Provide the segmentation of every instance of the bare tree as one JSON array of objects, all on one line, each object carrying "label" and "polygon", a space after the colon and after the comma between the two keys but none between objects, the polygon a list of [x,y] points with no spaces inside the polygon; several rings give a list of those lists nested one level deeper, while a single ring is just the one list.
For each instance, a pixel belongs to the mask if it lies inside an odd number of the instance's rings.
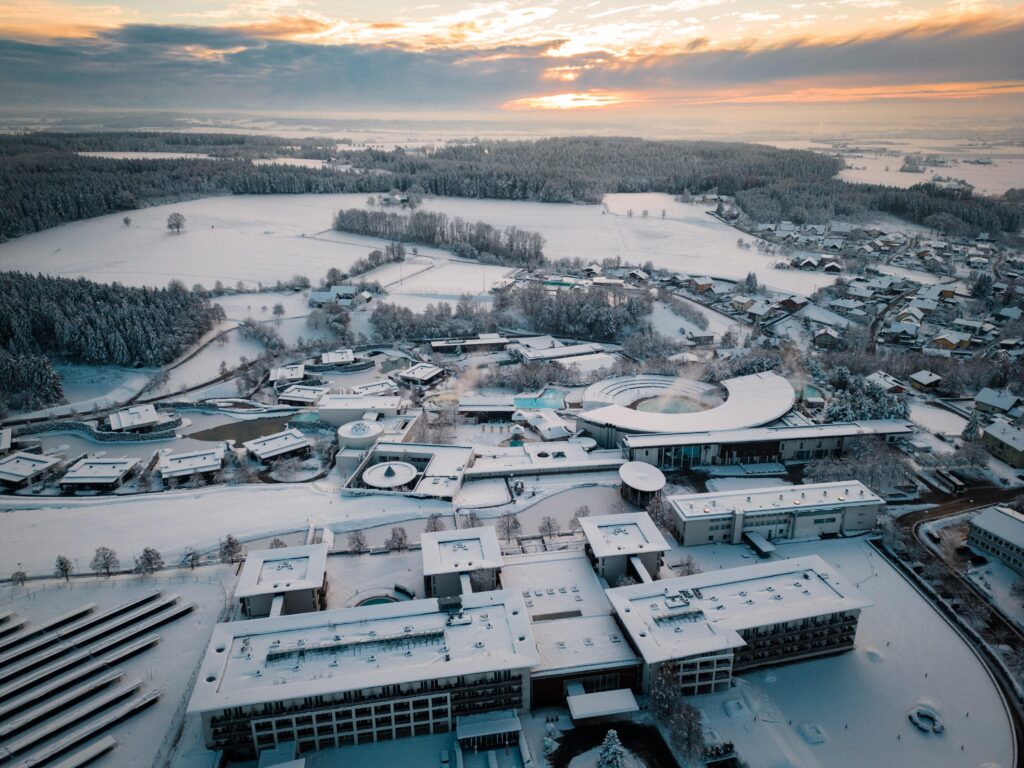
[{"label": "bare tree", "polygon": [[392,551],[402,551],[408,549],[409,545],[408,533],[404,527],[397,526],[392,528],[389,536],[385,544],[388,549]]},{"label": "bare tree", "polygon": [[286,548],[287,544],[282,539],[275,537],[271,542],[269,546],[270,549]]},{"label": "bare tree", "polygon": [[496,526],[500,536],[510,543],[515,536],[521,531],[521,524],[517,516],[514,512],[506,512],[501,515]]},{"label": "bare tree", "polygon": [[181,214],[177,212],[173,212],[168,216],[167,223],[167,228],[179,234],[185,225],[185,217]]},{"label": "bare tree", "polygon": [[124,216],[123,218],[123,222],[126,227],[130,227],[132,220],[130,216]]},{"label": "bare tree", "polygon": [[463,525],[467,528],[473,528],[482,527],[483,523],[475,511],[470,511],[463,515]]},{"label": "bare tree", "polygon": [[63,555],[58,555],[55,561],[54,574],[58,578],[63,577],[65,581],[69,581],[70,575],[74,569],[73,565],[69,558]]},{"label": "bare tree", "polygon": [[141,574],[150,574],[164,567],[165,563],[159,551],[151,547],[146,547],[140,555],[135,560],[135,571]]},{"label": "bare tree", "polygon": [[701,567],[697,564],[692,555],[687,555],[685,559],[674,569],[676,574],[680,576],[687,576],[701,573],[702,571]]},{"label": "bare tree", "polygon": [[219,549],[219,558],[222,563],[233,563],[238,561],[242,555],[242,545],[233,535],[229,534],[220,542]]},{"label": "bare tree", "polygon": [[92,560],[90,566],[95,573],[104,573],[107,578],[120,567],[120,563],[115,551],[109,547],[101,546],[96,549]]},{"label": "bare tree", "polygon": [[187,565],[190,569],[194,569],[200,562],[200,555],[193,547],[187,547],[184,552],[181,561],[182,565]]},{"label": "bare tree", "polygon": [[347,544],[349,551],[359,554],[365,553],[368,549],[367,541],[364,533],[360,530],[354,530],[349,533],[347,539]]},{"label": "bare tree", "polygon": [[576,509],[570,522],[570,530],[575,531],[580,530],[582,526],[580,520],[582,518],[590,516],[590,508],[586,505],[581,505]]},{"label": "bare tree", "polygon": [[539,527],[539,533],[543,536],[551,536],[558,533],[560,529],[560,525],[556,519],[550,516],[544,516]]},{"label": "bare tree", "polygon": [[426,532],[437,532],[446,530],[446,526],[440,513],[435,512],[429,515],[426,522],[425,529]]},{"label": "bare tree", "polygon": [[24,570],[15,570],[11,575],[11,581],[12,585],[17,586],[23,586],[26,582],[28,577]]}]

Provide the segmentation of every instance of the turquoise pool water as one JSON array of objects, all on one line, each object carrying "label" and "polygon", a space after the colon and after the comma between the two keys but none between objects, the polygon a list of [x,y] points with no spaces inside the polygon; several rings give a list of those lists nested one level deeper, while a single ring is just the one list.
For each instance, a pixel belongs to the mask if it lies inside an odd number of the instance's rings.
[{"label": "turquoise pool water", "polygon": [[564,408],[564,395],[562,391],[555,389],[549,388],[542,391],[539,396],[531,397],[515,397],[514,400],[515,407],[521,409],[559,409]]},{"label": "turquoise pool water", "polygon": [[367,599],[358,603],[358,606],[363,606],[387,604],[390,603],[397,602],[394,598],[386,596],[380,596]]}]

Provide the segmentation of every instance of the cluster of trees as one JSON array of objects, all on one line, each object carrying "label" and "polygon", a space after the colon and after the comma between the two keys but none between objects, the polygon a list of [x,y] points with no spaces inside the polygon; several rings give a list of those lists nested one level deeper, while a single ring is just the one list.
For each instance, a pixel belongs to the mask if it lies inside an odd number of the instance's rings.
[{"label": "cluster of trees", "polygon": [[356,276],[365,273],[385,264],[405,261],[406,254],[404,244],[397,242],[392,242],[387,245],[384,251],[377,249],[370,252],[366,258],[357,259],[349,269],[348,276]]},{"label": "cluster of trees", "polygon": [[760,145],[718,142],[660,141],[615,137],[568,137],[530,141],[492,141],[442,147],[430,153],[409,154],[400,148],[391,151],[369,150],[344,153],[345,159],[356,167],[388,172],[384,175],[394,187],[404,190],[416,185],[432,195],[554,202],[600,202],[606,192],[663,192],[673,194],[715,190],[724,195],[735,195],[739,190],[786,178],[827,179],[842,169],[842,161],[809,151],[785,150]]},{"label": "cluster of trees", "polygon": [[665,290],[659,290],[658,298],[675,314],[683,318],[702,330],[706,330],[709,325],[709,319],[706,314],[696,307],[675,295]]},{"label": "cluster of trees", "polygon": [[421,313],[416,313],[407,307],[383,302],[377,303],[370,317],[370,323],[376,336],[383,340],[402,340],[440,338],[460,338],[484,332],[497,331],[497,324],[493,314],[484,306],[465,296],[453,308],[446,301],[427,305]]},{"label": "cluster of trees", "polygon": [[[735,377],[780,370],[782,366],[782,358],[779,353],[772,351],[753,350],[748,354],[728,359],[715,361],[709,364],[702,377],[704,381],[715,383]],[[724,340],[722,346],[726,346]]]},{"label": "cluster of trees", "polygon": [[634,327],[643,317],[651,312],[653,300],[649,293],[592,286],[585,290],[562,291],[552,294],[540,283],[528,283],[496,294],[494,309],[496,313],[518,310],[525,316],[528,327],[535,331],[574,338],[616,341],[620,339],[626,330]]},{"label": "cluster of trees", "polygon": [[868,382],[860,376],[852,375],[848,369],[840,367],[832,371],[831,382],[835,390],[825,410],[825,420],[829,422],[845,422],[876,419],[905,419],[909,417],[909,407],[905,398],[897,394],[888,394],[878,386]]},{"label": "cluster of trees", "polygon": [[322,307],[311,310],[306,321],[307,326],[313,330],[326,329],[337,339],[350,342],[350,316],[347,310],[335,302],[329,302]]},{"label": "cluster of trees", "polygon": [[839,459],[828,458],[812,461],[805,466],[804,477],[809,482],[833,482],[849,480],[858,480],[876,492],[898,487],[906,483],[909,475],[905,457],[878,439],[871,437],[866,437],[851,442],[844,457]]},{"label": "cluster of trees", "polygon": [[352,192],[352,175],[338,170],[274,164],[257,165],[248,160],[186,157],[171,159],[114,159],[80,155],[47,147],[33,135],[23,136],[0,136],[0,241],[54,227],[72,221],[154,205],[202,197],[229,194],[281,194]]},{"label": "cluster of trees", "polygon": [[54,354],[75,362],[123,365],[157,366],[172,361],[224,317],[222,309],[190,291],[176,280],[163,289],[125,287],[118,284],[101,284],[86,280],[8,272],[0,274],[0,347],[13,354]]},{"label": "cluster of trees", "polygon": [[295,139],[272,136],[219,133],[192,133],[171,131],[121,132],[43,132],[26,135],[2,137],[0,141],[3,145],[19,146],[27,143],[40,148],[68,152],[155,152],[204,154],[217,157],[241,157],[248,158],[288,156],[318,159],[325,159],[336,154],[338,140],[314,137]]},{"label": "cluster of trees", "polygon": [[543,246],[545,240],[538,234],[513,227],[497,228],[483,222],[468,222],[458,217],[449,219],[445,214],[420,210],[405,214],[377,210],[350,209],[337,211],[333,224],[335,230],[376,237],[399,242],[410,242],[450,249],[459,256],[504,264],[535,268],[544,263]]},{"label": "cluster of trees", "polygon": [[743,189],[736,194],[736,202],[750,219],[760,222],[788,220],[798,223],[825,223],[834,219],[854,220],[867,218],[874,212],[887,213],[908,221],[944,231],[951,235],[974,235],[981,231],[998,232],[1016,232],[1024,222],[1021,208],[997,200],[973,195],[969,192],[946,190],[931,184],[921,184],[905,189],[872,184],[852,184],[834,178],[806,179],[787,178],[764,185]]},{"label": "cluster of trees", "polygon": [[44,355],[20,354],[12,354],[0,347],[0,415],[9,408],[20,410],[32,410],[61,402],[64,398],[62,383],[49,358]]},{"label": "cluster of trees", "polygon": [[680,689],[678,666],[667,663],[662,665],[651,686],[648,708],[652,716],[663,725],[676,749],[686,761],[696,761],[704,754],[705,744],[705,736],[700,712],[686,700]]}]

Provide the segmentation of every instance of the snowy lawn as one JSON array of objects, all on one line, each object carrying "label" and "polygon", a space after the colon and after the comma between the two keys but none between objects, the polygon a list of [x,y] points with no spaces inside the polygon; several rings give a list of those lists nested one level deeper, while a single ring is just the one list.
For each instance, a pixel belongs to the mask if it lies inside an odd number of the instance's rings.
[{"label": "snowy lawn", "polygon": [[910,420],[932,433],[956,437],[960,436],[967,424],[966,420],[957,414],[937,406],[929,404],[918,399],[911,399],[909,403],[910,411]]}]

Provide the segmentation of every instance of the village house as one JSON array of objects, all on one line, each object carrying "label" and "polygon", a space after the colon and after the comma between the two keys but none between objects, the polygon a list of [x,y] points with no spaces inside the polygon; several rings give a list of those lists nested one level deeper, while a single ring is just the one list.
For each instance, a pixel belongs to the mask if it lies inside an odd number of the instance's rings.
[{"label": "village house", "polygon": [[979,391],[975,397],[975,406],[976,410],[987,413],[1002,414],[1008,413],[1024,401],[1024,399],[1012,393],[1008,390],[997,390],[986,387]]},{"label": "village house", "polygon": [[839,345],[841,337],[839,333],[829,327],[823,327],[814,332],[813,337],[813,342],[815,346],[828,349],[834,348]]},{"label": "village house", "polygon": [[983,430],[982,435],[983,444],[990,453],[1010,466],[1016,469],[1024,468],[1024,429],[1015,426],[1003,420],[997,420]]},{"label": "village house", "polygon": [[912,387],[920,391],[933,391],[942,380],[942,376],[928,370],[921,370],[916,372],[909,377]]}]

